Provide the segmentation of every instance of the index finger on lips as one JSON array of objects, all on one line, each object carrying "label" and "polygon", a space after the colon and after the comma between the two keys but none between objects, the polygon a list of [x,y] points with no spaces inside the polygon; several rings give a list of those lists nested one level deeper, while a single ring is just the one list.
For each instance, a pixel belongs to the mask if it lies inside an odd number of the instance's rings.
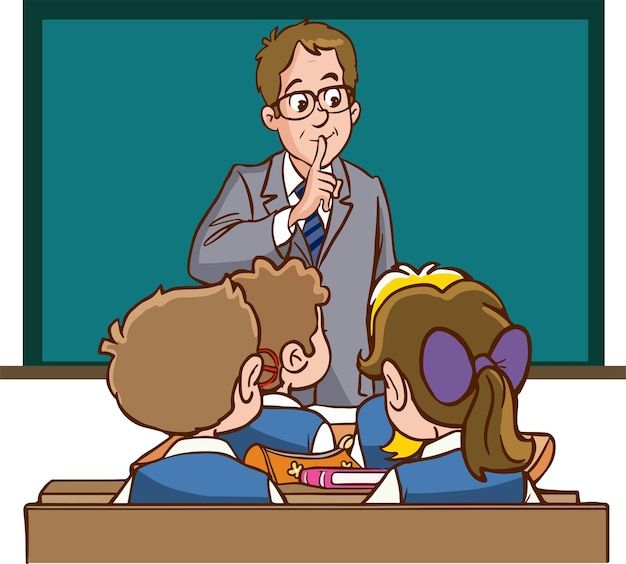
[{"label": "index finger on lips", "polygon": [[322,136],[318,137],[318,142],[315,156],[312,164],[312,168],[319,171],[322,165],[322,161],[325,155],[326,149],[326,139]]}]

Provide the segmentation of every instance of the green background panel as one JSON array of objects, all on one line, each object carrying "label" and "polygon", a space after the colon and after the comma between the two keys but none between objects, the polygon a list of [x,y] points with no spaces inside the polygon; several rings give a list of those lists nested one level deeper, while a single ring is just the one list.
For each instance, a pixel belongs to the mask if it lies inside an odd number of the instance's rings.
[{"label": "green background panel", "polygon": [[[349,34],[357,50],[360,80],[357,95],[364,111],[342,156],[383,179],[393,216],[398,260],[418,265],[430,261],[460,267],[498,291],[514,321],[527,326],[533,338],[535,362],[588,362],[589,354],[588,64],[587,24],[586,20],[343,20],[330,22]],[[186,271],[187,254],[195,229],[233,163],[257,163],[281,148],[277,138],[260,124],[261,99],[255,88],[255,56],[270,28],[294,22],[270,20],[47,20],[43,21],[42,172],[42,362],[103,362],[96,349],[110,322],[157,287],[193,284]]]}]

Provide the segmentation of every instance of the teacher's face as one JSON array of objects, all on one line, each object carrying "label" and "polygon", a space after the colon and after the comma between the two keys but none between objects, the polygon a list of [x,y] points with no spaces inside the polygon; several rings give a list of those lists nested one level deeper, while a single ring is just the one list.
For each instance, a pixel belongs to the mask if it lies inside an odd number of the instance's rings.
[{"label": "teacher's face", "polygon": [[326,166],[341,152],[348,142],[353,126],[360,114],[360,105],[351,98],[350,89],[343,84],[343,70],[338,60],[335,49],[321,50],[319,55],[311,54],[298,42],[291,63],[280,75],[280,90],[277,105],[280,114],[277,118],[272,107],[266,106],[262,112],[263,121],[268,128],[278,132],[283,146],[292,156],[309,165],[314,161],[320,135],[326,139],[326,151],[321,166]]}]

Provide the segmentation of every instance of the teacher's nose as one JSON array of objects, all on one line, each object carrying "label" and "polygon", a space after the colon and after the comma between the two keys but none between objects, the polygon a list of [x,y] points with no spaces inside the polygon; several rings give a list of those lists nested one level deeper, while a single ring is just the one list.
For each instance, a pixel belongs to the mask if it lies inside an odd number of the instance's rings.
[{"label": "teacher's nose", "polygon": [[311,123],[313,127],[320,128],[324,126],[327,122],[329,118],[329,113],[325,110],[321,108],[319,101],[316,101],[314,110],[311,115]]}]

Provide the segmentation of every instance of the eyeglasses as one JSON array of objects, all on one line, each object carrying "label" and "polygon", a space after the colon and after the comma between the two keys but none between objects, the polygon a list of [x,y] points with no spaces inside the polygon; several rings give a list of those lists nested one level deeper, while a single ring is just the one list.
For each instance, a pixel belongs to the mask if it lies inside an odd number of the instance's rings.
[{"label": "eyeglasses", "polygon": [[337,113],[342,112],[348,109],[351,102],[354,98],[354,89],[345,85],[334,85],[319,90],[317,94],[311,91],[296,91],[279,98],[271,107],[278,110],[283,117],[289,120],[299,120],[308,117],[313,111],[317,103],[319,103],[321,110],[331,113]]}]

